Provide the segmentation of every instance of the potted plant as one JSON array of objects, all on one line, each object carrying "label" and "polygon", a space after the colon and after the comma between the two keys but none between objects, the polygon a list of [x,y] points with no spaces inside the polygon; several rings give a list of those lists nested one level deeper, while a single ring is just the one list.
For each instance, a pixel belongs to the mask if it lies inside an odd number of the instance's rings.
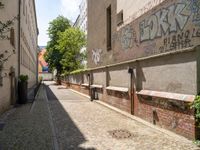
[{"label": "potted plant", "polygon": [[27,98],[28,86],[28,81],[27,83],[28,79],[28,75],[20,75],[19,77],[18,88],[19,102],[21,104],[25,104],[27,102]]}]

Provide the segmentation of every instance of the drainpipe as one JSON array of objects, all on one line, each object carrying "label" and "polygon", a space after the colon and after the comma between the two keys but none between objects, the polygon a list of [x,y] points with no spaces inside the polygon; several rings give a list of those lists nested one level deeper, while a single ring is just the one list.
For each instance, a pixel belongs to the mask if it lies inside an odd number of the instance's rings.
[{"label": "drainpipe", "polygon": [[[20,50],[21,36],[20,30],[21,26],[21,7],[20,9],[21,5],[21,0],[19,0],[18,7],[18,67],[17,65],[18,69],[17,68],[18,72],[17,76],[19,77],[20,75],[20,52],[21,54]],[[18,92],[18,80],[17,78],[16,85],[16,89],[15,87],[16,91],[16,101],[17,103],[19,99]]]},{"label": "drainpipe", "polygon": [[18,78],[20,75],[20,62],[21,64],[20,59],[20,54],[21,54],[20,50],[21,36],[20,27],[21,29],[21,0],[19,0],[18,11]]},{"label": "drainpipe", "polygon": [[130,75],[130,86],[131,100],[131,114],[134,115],[134,94],[133,90],[134,92],[133,83],[133,68],[128,68],[128,72]]},{"label": "drainpipe", "polygon": [[91,76],[89,72],[87,75],[88,76],[89,86],[89,93],[90,99],[92,102],[92,98],[91,85]]}]

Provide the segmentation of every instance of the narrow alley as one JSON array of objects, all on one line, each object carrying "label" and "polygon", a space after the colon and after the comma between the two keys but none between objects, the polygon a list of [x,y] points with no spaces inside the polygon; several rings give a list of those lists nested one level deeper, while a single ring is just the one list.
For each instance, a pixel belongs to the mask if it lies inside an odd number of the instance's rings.
[{"label": "narrow alley", "polygon": [[48,150],[52,149],[67,150],[141,150],[139,149],[145,150],[149,149],[160,150],[160,149],[165,150],[197,150],[198,148],[190,141],[178,135],[169,135],[164,132],[158,131],[158,130],[145,125],[139,122],[114,111],[96,102],[91,102],[89,99],[74,92],[70,89],[67,89],[63,86],[56,85],[55,82],[49,81],[41,86],[35,102],[32,105],[30,104],[18,107],[0,118],[0,122],[5,122],[4,126],[0,132],[0,149],[37,149]]}]

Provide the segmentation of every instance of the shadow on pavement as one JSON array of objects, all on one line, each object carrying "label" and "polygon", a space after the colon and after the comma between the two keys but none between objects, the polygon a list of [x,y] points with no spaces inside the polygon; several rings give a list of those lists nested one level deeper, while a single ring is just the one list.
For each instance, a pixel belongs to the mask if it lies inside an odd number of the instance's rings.
[{"label": "shadow on pavement", "polygon": [[75,124],[72,119],[63,107],[56,96],[50,88],[49,86],[57,86],[55,85],[45,85],[48,99],[49,101],[51,113],[53,119],[54,127],[55,127],[57,140],[58,140],[59,148],[63,150],[97,150],[94,148],[81,148],[80,145],[88,141],[86,139],[84,136]]}]

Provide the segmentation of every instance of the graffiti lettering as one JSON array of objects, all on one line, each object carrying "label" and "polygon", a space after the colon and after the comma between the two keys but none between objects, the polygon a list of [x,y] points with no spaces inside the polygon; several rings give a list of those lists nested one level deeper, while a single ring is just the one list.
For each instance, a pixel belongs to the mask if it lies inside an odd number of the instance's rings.
[{"label": "graffiti lettering", "polygon": [[200,0],[191,0],[190,5],[189,4],[190,9],[193,14],[193,23],[196,25],[200,26]]},{"label": "graffiti lettering", "polygon": [[192,42],[191,38],[192,36],[189,30],[186,31],[179,34],[177,34],[167,38],[164,38],[163,42],[163,46],[160,47],[160,52],[165,52],[178,49],[188,48],[193,46],[191,42]]},{"label": "graffiti lettering", "polygon": [[179,28],[182,31],[184,28],[187,22],[190,15],[189,13],[185,13],[187,12],[185,8],[186,8],[187,5],[185,4],[180,3],[172,5],[171,6],[165,9],[165,8],[157,12],[149,17],[149,19],[147,19],[143,20],[140,24],[140,41],[152,40],[163,35],[164,35],[168,34],[166,33],[177,32]]},{"label": "graffiti lettering", "polygon": [[135,44],[136,46],[138,42],[137,38],[136,33],[131,27],[132,26],[128,26],[124,28],[123,27],[121,34],[121,44],[123,49],[127,49],[132,48]]},{"label": "graffiti lettering", "polygon": [[100,62],[101,55],[102,51],[102,49],[96,49],[92,50],[92,59],[96,65]]},{"label": "graffiti lettering", "polygon": [[151,43],[143,47],[144,51],[146,56],[148,56],[152,54],[157,53],[155,52],[156,48],[156,43],[155,42],[151,42]]},{"label": "graffiti lettering", "polygon": [[197,29],[193,28],[195,29],[193,29],[192,38],[199,37],[200,37],[200,29],[199,28]]}]

